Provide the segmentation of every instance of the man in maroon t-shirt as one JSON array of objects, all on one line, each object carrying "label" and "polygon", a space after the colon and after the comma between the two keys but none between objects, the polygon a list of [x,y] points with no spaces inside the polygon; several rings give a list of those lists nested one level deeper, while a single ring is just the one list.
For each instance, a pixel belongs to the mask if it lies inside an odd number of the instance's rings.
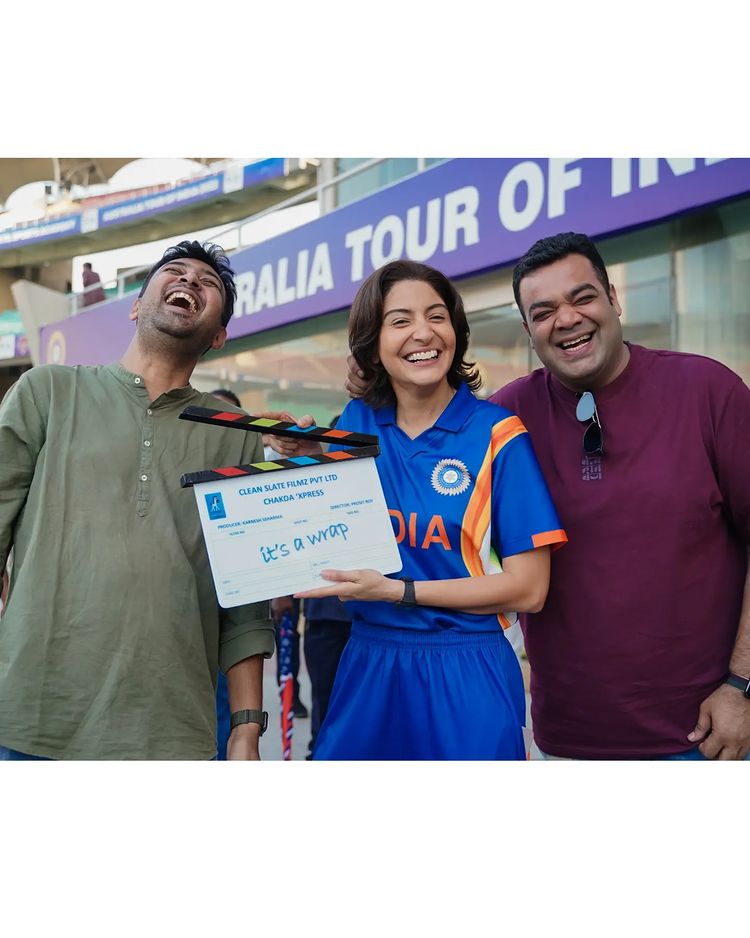
[{"label": "man in maroon t-shirt", "polygon": [[528,430],[570,543],[552,557],[552,580],[544,610],[522,618],[530,667],[534,740],[543,754],[570,758],[655,758],[688,754],[723,759],[743,759],[750,749],[750,593],[748,571],[750,527],[750,391],[738,376],[712,359],[681,353],[651,350],[623,342],[619,302],[597,249],[587,236],[568,233],[537,241],[514,269],[514,293],[534,350],[546,367],[513,382],[490,398],[519,415]]},{"label": "man in maroon t-shirt", "polygon": [[83,301],[84,306],[92,305],[96,303],[102,302],[106,299],[106,295],[102,287],[99,274],[94,271],[90,262],[85,262],[83,266],[82,279],[84,288]]}]

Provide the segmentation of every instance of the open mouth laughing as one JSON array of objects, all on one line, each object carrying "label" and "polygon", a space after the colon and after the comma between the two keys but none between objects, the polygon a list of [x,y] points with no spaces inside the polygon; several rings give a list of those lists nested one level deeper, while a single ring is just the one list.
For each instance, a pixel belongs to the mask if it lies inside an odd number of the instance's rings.
[{"label": "open mouth laughing", "polygon": [[410,363],[427,363],[436,361],[440,354],[436,349],[414,352],[413,352],[405,356],[405,360]]},{"label": "open mouth laughing", "polygon": [[168,293],[165,298],[167,304],[181,308],[194,313],[198,312],[198,304],[196,298],[191,294],[183,290],[176,290]]},{"label": "open mouth laughing", "polygon": [[592,331],[588,333],[565,341],[559,344],[559,347],[566,352],[581,350],[587,347],[594,334]]}]

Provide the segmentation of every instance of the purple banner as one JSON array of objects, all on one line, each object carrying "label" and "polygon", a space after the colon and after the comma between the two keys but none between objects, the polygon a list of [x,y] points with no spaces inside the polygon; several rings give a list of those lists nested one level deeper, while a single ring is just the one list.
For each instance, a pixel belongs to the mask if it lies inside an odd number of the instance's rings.
[{"label": "purple banner", "polygon": [[135,292],[129,295],[101,305],[55,324],[40,329],[39,363],[76,364],[106,364],[120,358],[135,332],[135,325],[128,317],[137,296]]},{"label": "purple banner", "polygon": [[99,210],[98,227],[105,227],[141,219],[151,215],[214,198],[223,194],[256,185],[267,179],[284,175],[285,162],[284,158],[273,158],[250,164],[233,166],[222,172],[200,178],[164,191],[119,203]]},{"label": "purple banner", "polygon": [[[238,300],[228,337],[237,338],[348,307],[363,279],[380,265],[404,255],[437,267],[455,279],[512,263],[538,238],[565,230],[583,231],[595,238],[649,223],[750,192],[750,160],[746,159],[455,159],[439,165],[287,233],[234,254],[231,261],[237,273]],[[117,357],[127,342],[116,346],[105,325],[119,312],[100,306],[96,311],[96,330],[88,330],[84,341],[73,340],[74,319],[43,329],[43,337],[55,328],[70,336],[66,360],[70,363],[97,363]]]},{"label": "purple banner", "polygon": [[33,243],[54,238],[61,238],[80,233],[80,215],[73,216],[64,216],[51,221],[0,231],[0,250],[22,246],[29,243]]}]

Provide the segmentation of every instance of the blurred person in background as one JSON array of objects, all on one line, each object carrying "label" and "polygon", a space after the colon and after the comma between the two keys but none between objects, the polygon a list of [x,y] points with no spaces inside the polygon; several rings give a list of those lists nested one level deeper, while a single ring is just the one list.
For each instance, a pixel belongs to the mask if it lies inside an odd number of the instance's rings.
[{"label": "blurred person in background", "polygon": [[84,288],[83,301],[82,306],[86,306],[105,301],[106,297],[105,293],[102,287],[99,274],[93,270],[90,262],[85,262],[83,266],[82,279]]}]

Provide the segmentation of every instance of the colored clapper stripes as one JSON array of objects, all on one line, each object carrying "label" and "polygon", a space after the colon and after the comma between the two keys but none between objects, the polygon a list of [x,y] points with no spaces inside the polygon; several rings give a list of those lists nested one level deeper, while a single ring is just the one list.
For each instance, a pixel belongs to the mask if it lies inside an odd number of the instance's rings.
[{"label": "colored clapper stripes", "polygon": [[246,415],[190,406],[180,413],[179,418],[212,425],[233,427],[244,430],[342,445],[353,448],[351,450],[274,460],[239,466],[211,469],[182,474],[181,487],[186,488],[197,484],[240,476],[253,475],[273,471],[334,463],[365,457],[373,457],[379,455],[378,437],[318,426],[302,429],[291,423]]},{"label": "colored clapper stripes", "polygon": [[303,438],[324,443],[340,443],[347,446],[357,447],[377,445],[379,437],[312,425],[310,428],[300,428],[294,423],[211,409],[189,406],[178,415],[182,419],[252,431],[296,438]]}]

